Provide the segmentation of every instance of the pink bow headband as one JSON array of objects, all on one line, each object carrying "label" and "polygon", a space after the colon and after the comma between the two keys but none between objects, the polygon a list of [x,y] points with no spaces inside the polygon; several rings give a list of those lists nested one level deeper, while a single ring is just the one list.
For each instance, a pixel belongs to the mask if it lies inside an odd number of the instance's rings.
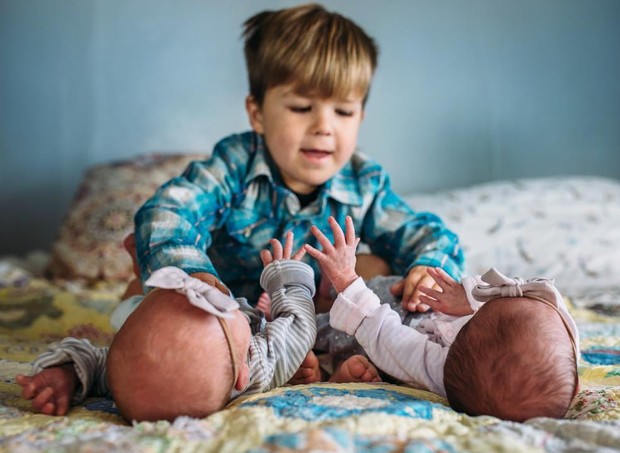
[{"label": "pink bow headband", "polygon": [[554,309],[559,315],[567,330],[575,351],[576,360],[579,360],[579,339],[577,326],[567,309],[561,295],[555,287],[552,279],[542,278],[535,278],[527,280],[520,278],[509,278],[494,268],[492,268],[480,277],[485,284],[479,284],[473,287],[471,291],[473,297],[480,302],[486,302],[497,298],[524,297],[542,302]]}]

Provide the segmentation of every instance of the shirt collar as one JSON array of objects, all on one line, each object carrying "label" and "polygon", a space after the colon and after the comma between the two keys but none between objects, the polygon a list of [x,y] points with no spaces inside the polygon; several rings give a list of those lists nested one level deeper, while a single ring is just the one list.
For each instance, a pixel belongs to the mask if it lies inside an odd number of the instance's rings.
[{"label": "shirt collar", "polygon": [[[357,178],[351,162],[348,162],[336,175],[326,182],[324,189],[318,196],[324,198],[330,197],[343,204],[358,206],[362,205],[362,196]],[[253,155],[253,159],[251,163],[245,179],[246,185],[250,183],[261,176],[265,177],[273,184],[277,183],[273,173],[278,170],[275,164],[268,154],[262,135],[253,132],[253,138],[251,146],[251,151]]]}]

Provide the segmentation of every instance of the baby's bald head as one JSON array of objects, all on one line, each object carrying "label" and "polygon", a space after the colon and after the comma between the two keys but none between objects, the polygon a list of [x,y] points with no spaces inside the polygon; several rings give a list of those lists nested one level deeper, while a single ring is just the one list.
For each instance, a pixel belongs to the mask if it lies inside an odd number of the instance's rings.
[{"label": "baby's bald head", "polygon": [[115,402],[121,413],[127,420],[171,420],[181,415],[203,417],[222,408],[229,399],[233,376],[229,348],[218,318],[190,304],[185,296],[172,290],[155,289],[149,293],[126,321],[115,337],[109,351],[107,361],[107,377]]}]

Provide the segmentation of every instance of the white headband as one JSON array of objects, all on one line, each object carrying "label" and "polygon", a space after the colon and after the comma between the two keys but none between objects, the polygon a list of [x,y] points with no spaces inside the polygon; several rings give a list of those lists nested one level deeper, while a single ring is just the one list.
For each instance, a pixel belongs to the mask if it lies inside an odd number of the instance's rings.
[{"label": "white headband", "polygon": [[173,289],[187,297],[191,304],[219,318],[233,318],[232,312],[240,307],[238,302],[231,297],[222,293],[221,291],[205,282],[189,275],[184,271],[176,267],[168,266],[156,270],[144,283],[149,286],[164,289]]}]

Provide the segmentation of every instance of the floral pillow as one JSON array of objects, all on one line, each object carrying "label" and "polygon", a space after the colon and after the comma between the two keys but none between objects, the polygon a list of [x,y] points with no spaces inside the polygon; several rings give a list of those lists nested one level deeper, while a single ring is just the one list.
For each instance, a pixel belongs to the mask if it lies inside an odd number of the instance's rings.
[{"label": "floral pillow", "polygon": [[123,240],[134,228],[133,220],[135,212],[158,187],[169,179],[182,173],[186,166],[193,160],[205,159],[205,155],[191,154],[147,154],[129,160],[94,166],[87,171],[60,229],[52,248],[52,255],[48,271],[53,278],[97,280],[128,280],[132,275],[131,261],[122,244]]}]

